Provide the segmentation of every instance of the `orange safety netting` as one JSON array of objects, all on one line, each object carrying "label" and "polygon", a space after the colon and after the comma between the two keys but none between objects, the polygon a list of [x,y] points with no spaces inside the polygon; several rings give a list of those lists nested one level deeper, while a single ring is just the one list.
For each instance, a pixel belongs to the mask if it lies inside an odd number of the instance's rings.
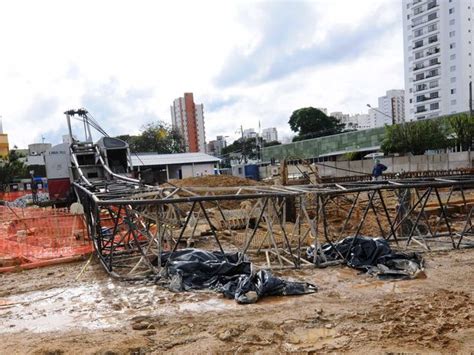
[{"label": "orange safety netting", "polygon": [[24,190],[22,191],[18,191],[4,192],[0,192],[0,200],[12,202],[19,198],[32,193],[31,190]]},{"label": "orange safety netting", "polygon": [[92,244],[88,238],[85,224],[81,215],[73,215],[66,209],[44,208],[14,208],[6,206],[0,206],[0,271],[9,271],[8,266],[21,266],[28,265],[32,267],[37,264],[39,266],[56,263],[62,260],[66,261],[91,253],[93,249]]}]

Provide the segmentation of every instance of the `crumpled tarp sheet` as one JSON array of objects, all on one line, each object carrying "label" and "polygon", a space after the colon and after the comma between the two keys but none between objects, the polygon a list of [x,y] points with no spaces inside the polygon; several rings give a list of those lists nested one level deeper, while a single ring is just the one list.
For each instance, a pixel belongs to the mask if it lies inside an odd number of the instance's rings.
[{"label": "crumpled tarp sheet", "polygon": [[252,273],[251,263],[245,258],[239,263],[240,253],[228,253],[214,252],[190,248],[172,252],[163,252],[161,263],[165,270],[167,276],[170,280],[170,289],[177,291],[211,289],[221,293],[226,297],[235,299],[239,303],[254,303],[259,299],[266,296],[299,295],[317,292],[317,287],[309,283],[288,281],[274,276],[267,270],[260,270]]},{"label": "crumpled tarp sheet", "polygon": [[[382,238],[372,238],[361,236],[356,237],[348,237],[337,243],[330,244],[326,242],[321,248],[328,261],[342,260],[342,257],[346,258],[346,264],[351,267],[356,269],[363,270],[370,274],[378,277],[382,279],[409,279],[418,277],[424,274],[424,263],[422,257],[417,253],[412,252],[408,253],[396,252],[392,251],[387,241]],[[313,260],[314,246],[307,249],[307,255],[309,260]]]}]

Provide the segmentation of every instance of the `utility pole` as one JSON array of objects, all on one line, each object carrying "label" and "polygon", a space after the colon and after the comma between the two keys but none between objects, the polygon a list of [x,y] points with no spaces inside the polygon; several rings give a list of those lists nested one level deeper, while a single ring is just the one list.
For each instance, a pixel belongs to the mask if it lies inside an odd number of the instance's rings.
[{"label": "utility pole", "polygon": [[240,127],[242,143],[242,159],[245,165],[247,162],[245,150],[245,140],[243,130],[243,126],[241,125]]},{"label": "utility pole", "polygon": [[472,118],[473,114],[473,106],[472,89],[472,81],[470,81],[469,84],[469,107],[470,115]]}]

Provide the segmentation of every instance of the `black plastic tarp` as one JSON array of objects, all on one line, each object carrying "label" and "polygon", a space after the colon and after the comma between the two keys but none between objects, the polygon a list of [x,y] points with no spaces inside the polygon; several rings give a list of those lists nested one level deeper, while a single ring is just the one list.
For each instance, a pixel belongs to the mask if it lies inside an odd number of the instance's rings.
[{"label": "black plastic tarp", "polygon": [[[321,248],[328,261],[344,260],[348,266],[365,271],[380,278],[414,278],[420,275],[423,270],[423,260],[419,254],[413,252],[409,253],[395,252],[393,251],[386,240],[381,238],[372,238],[361,236],[355,237],[348,237],[337,243],[325,243]],[[307,251],[308,260],[313,260],[314,247],[310,247]]]},{"label": "black plastic tarp", "polygon": [[213,252],[197,249],[184,249],[172,253],[166,252],[162,254],[161,262],[170,281],[170,288],[176,291],[211,289],[224,294],[228,298],[233,298],[239,303],[252,303],[265,296],[299,295],[316,292],[316,286],[303,282],[292,282],[274,276],[267,270],[252,272],[251,263],[244,257],[239,263],[240,253],[227,253]]}]

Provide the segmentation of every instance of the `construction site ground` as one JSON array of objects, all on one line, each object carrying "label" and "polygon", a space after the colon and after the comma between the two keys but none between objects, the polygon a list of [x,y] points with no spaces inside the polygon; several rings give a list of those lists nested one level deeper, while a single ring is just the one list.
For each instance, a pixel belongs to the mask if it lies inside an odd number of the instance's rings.
[{"label": "construction site ground", "polygon": [[426,278],[403,281],[381,281],[346,267],[338,266],[321,269],[288,270],[277,274],[286,278],[306,281],[319,285],[319,293],[295,297],[269,297],[251,305],[240,305],[214,292],[194,292],[174,293],[155,285],[132,284],[111,279],[94,259],[82,273],[86,261],[14,273],[0,274],[0,353],[67,354],[116,354],[173,352],[177,353],[258,352],[266,353],[285,352],[338,352],[371,353],[375,352],[470,353],[474,347],[474,310],[473,285],[474,249],[467,249],[426,254]]}]

